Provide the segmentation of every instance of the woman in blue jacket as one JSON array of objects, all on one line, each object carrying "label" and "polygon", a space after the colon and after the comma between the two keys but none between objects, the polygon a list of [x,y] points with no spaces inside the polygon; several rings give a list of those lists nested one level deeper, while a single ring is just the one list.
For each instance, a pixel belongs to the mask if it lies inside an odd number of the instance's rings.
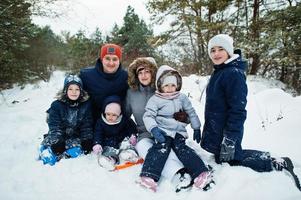
[{"label": "woman in blue jacket", "polygon": [[210,39],[208,45],[208,50],[209,56],[214,65],[214,71],[210,79],[206,90],[205,121],[201,143],[202,148],[214,154],[217,163],[228,162],[231,166],[236,165],[248,167],[259,172],[268,172],[274,170],[280,171],[283,169],[293,172],[294,167],[291,160],[287,157],[277,159],[270,156],[269,152],[263,152],[255,150],[243,150],[241,145],[244,131],[244,124],[247,114],[246,108],[247,100],[247,92],[248,92],[245,73],[246,65],[242,60],[240,55],[234,54],[233,47],[233,40],[229,35],[219,34]]}]

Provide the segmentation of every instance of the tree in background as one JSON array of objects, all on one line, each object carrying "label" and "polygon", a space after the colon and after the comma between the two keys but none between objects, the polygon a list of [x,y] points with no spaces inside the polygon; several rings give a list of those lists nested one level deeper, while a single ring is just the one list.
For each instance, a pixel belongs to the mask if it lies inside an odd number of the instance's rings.
[{"label": "tree in background", "polygon": [[11,86],[15,82],[20,82],[24,81],[25,77],[23,74],[25,69],[27,65],[25,51],[28,46],[27,42],[30,36],[31,36],[30,29],[32,25],[30,18],[30,4],[25,2],[25,0],[3,0],[0,4],[0,47],[1,51],[0,58],[0,89],[6,88]]},{"label": "tree in background", "polygon": [[130,63],[136,58],[140,56],[155,56],[155,48],[151,43],[153,36],[153,31],[148,27],[144,21],[140,19],[131,6],[128,6],[127,11],[123,19],[123,25],[119,28],[116,24],[111,32],[111,36],[107,37],[108,42],[112,42],[120,45],[123,47],[124,55],[123,63],[126,67]]}]

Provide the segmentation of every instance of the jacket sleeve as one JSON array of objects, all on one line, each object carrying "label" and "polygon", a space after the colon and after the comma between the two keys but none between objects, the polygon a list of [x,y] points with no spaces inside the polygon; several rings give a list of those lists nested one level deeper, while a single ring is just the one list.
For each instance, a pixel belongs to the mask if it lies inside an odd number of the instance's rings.
[{"label": "jacket sleeve", "polygon": [[199,130],[201,128],[201,124],[198,116],[196,112],[191,103],[191,102],[187,96],[183,94],[183,101],[182,103],[184,111],[188,114],[191,124],[192,129],[195,130]]},{"label": "jacket sleeve", "polygon": [[48,119],[47,121],[49,129],[48,133],[42,143],[42,145],[49,146],[51,146],[55,144],[62,143],[64,142],[64,138],[63,121],[62,117],[60,113],[61,108],[58,101],[54,101],[51,105],[51,106],[47,111],[48,115]]},{"label": "jacket sleeve", "polygon": [[135,122],[130,118],[128,118],[126,125],[126,131],[127,129],[126,133],[127,134],[125,135],[129,137],[133,134],[137,136],[137,128]]},{"label": "jacket sleeve", "polygon": [[237,69],[236,70],[232,70],[224,80],[226,81],[225,86],[225,91],[226,103],[228,107],[228,115],[227,119],[223,133],[226,137],[234,141],[241,139],[243,134],[244,124],[246,117],[247,111],[246,113],[247,95],[248,90],[247,88],[246,79],[244,73]]},{"label": "jacket sleeve", "polygon": [[150,132],[153,128],[158,126],[158,125],[155,119],[157,115],[158,111],[158,105],[155,99],[155,96],[152,96],[147,103],[145,108],[145,112],[143,116],[143,121],[147,131]]},{"label": "jacket sleeve", "polygon": [[128,89],[126,96],[125,105],[125,110],[126,114],[125,112],[126,117],[130,117],[132,114],[131,104],[130,101],[131,103],[130,93]]},{"label": "jacket sleeve", "polygon": [[104,132],[103,127],[101,121],[101,119],[98,119],[95,126],[94,135],[94,140],[93,144],[96,145],[94,144],[98,144],[102,145],[103,143]]},{"label": "jacket sleeve", "polygon": [[86,109],[84,111],[84,116],[81,124],[80,125],[80,130],[81,140],[92,140],[93,138],[93,124],[92,111],[91,104],[90,102],[86,102],[86,104],[84,108],[82,109]]}]

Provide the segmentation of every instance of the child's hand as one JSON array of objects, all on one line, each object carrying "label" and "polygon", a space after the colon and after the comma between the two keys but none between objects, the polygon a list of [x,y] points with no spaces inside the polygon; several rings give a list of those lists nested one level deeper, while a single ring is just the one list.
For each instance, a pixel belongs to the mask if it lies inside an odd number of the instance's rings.
[{"label": "child's hand", "polygon": [[101,154],[103,150],[101,145],[99,144],[97,144],[93,146],[93,153],[97,154]]},{"label": "child's hand", "polygon": [[135,135],[133,133],[129,139],[130,144],[134,146],[137,144],[137,139]]}]

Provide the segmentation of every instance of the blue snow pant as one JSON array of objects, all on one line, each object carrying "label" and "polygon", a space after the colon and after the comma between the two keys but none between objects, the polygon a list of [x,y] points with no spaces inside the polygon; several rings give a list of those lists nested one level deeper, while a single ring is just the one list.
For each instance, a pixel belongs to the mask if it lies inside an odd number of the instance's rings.
[{"label": "blue snow pant", "polygon": [[[268,152],[264,152],[256,150],[242,150],[241,155],[242,153],[242,159],[240,160],[234,160],[227,162],[232,166],[241,166],[248,167],[258,172],[269,172],[273,170],[272,165],[272,160],[270,155]],[[217,154],[216,153],[215,158],[216,163],[220,164],[219,155]]]},{"label": "blue snow pant", "polygon": [[163,169],[170,152],[172,148],[173,149],[178,158],[183,164],[189,174],[191,175],[192,179],[194,179],[200,174],[205,171],[209,171],[202,160],[199,156],[193,149],[186,145],[184,137],[180,134],[176,133],[175,137],[174,139],[165,135],[166,143],[156,143],[149,149],[144,162],[140,176],[144,176],[149,177],[155,180],[155,181],[159,181]]}]

